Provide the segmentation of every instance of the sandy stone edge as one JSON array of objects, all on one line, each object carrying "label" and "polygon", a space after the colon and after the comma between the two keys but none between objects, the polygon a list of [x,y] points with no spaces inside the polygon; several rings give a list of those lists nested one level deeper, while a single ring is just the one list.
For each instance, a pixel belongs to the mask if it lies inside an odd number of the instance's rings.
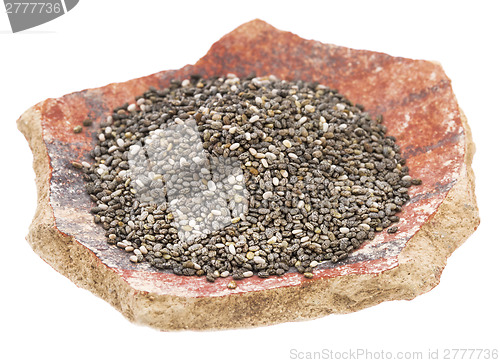
[{"label": "sandy stone edge", "polygon": [[438,284],[447,259],[473,232],[479,224],[478,210],[474,193],[474,176],[471,165],[475,148],[465,116],[461,113],[466,140],[465,168],[461,171],[460,179],[450,191],[437,212],[408,243],[399,257],[399,266],[379,274],[350,275],[328,279],[310,280],[299,286],[218,297],[189,298],[136,291],[112,270],[104,265],[94,254],[71,237],[65,235],[56,229],[53,212],[49,203],[49,187],[50,169],[47,151],[42,138],[39,107],[35,106],[25,112],[17,122],[19,129],[27,139],[34,156],[33,165],[36,175],[38,205],[27,238],[33,250],[52,267],[80,287],[88,290],[105,300],[122,313],[130,321],[163,330],[209,330],[264,326],[284,322],[314,319],[333,313],[349,313],[390,300],[412,299],[430,290]]}]

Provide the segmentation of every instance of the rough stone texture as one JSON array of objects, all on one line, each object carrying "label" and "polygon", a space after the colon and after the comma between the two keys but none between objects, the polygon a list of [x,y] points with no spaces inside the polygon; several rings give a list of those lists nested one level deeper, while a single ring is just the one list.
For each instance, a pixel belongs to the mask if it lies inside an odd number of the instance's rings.
[{"label": "rough stone texture", "polygon": [[[33,152],[38,192],[38,207],[27,238],[34,251],[53,267],[81,287],[86,288],[107,301],[132,321],[164,330],[191,329],[196,330],[248,327],[315,318],[329,314],[351,312],[389,300],[411,299],[436,287],[447,258],[475,229],[479,223],[471,164],[474,149],[469,128],[452,92],[450,81],[437,63],[393,57],[380,53],[350,49],[303,39],[288,32],[282,32],[257,19],[241,26],[218,41],[200,61],[176,71],[167,71],[122,83],[79,92],[41,102],[24,113],[18,121],[18,127],[26,137]],[[239,281],[236,290],[227,289],[228,278],[209,283],[202,277],[184,277],[155,270],[145,264],[130,264],[125,252],[106,244],[103,230],[93,223],[89,210],[92,203],[84,191],[81,173],[68,166],[71,161],[84,160],[91,147],[98,122],[104,119],[114,107],[133,100],[150,86],[164,88],[173,77],[181,79],[195,72],[206,76],[233,73],[243,77],[254,70],[257,75],[273,74],[284,79],[309,79],[336,88],[354,102],[363,104],[372,115],[383,114],[389,134],[396,136],[410,168],[410,175],[423,179],[423,184],[410,189],[411,200],[400,215],[399,232],[393,235],[382,232],[372,241],[366,243],[346,260],[335,264],[320,264],[311,281],[293,272],[263,280],[255,277]],[[78,135],[73,133],[73,127],[88,117],[98,121]]]}]

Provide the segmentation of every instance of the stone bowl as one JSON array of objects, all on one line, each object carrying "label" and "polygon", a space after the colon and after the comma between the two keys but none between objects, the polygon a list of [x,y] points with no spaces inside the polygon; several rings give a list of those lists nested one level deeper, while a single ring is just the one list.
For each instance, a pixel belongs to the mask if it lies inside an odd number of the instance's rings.
[{"label": "stone bowl", "polygon": [[[447,258],[477,228],[479,221],[474,192],[474,179],[471,164],[474,147],[466,120],[458,105],[449,80],[440,65],[435,62],[408,59],[370,51],[352,49],[303,39],[291,33],[278,30],[262,21],[254,20],[239,27],[219,40],[196,64],[98,88],[85,90],[41,102],[26,111],[18,121],[18,127],[27,139],[33,152],[38,194],[38,206],[27,239],[33,249],[45,261],[80,287],[87,289],[108,302],[131,321],[164,330],[202,330],[250,327],[317,318],[328,314],[353,312],[389,300],[412,299],[438,285]],[[293,272],[262,279],[255,276],[237,282],[237,289],[227,288],[230,277],[217,279],[214,283],[207,282],[205,277],[187,277],[153,269],[145,263],[130,263],[127,252],[106,243],[103,227],[94,224],[90,209],[94,205],[85,191],[82,173],[70,166],[73,161],[90,161],[88,153],[93,147],[99,122],[105,120],[114,108],[127,102],[131,103],[151,86],[160,89],[168,86],[171,79],[183,79],[194,73],[206,76],[233,74],[244,77],[252,72],[258,76],[273,75],[286,80],[300,79],[315,81],[338,90],[354,103],[362,104],[372,116],[383,115],[388,134],[395,136],[410,169],[410,176],[422,179],[423,184],[410,188],[410,200],[400,214],[399,230],[396,234],[379,233],[344,260],[334,264],[327,262],[318,265],[311,280]],[[93,125],[77,135],[72,130],[86,118],[94,120]]]}]

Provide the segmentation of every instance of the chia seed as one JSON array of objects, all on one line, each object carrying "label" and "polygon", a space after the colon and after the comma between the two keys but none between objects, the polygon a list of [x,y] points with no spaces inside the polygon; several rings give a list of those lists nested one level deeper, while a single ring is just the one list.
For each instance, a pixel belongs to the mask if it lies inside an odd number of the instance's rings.
[{"label": "chia seed", "polygon": [[[172,80],[170,87],[164,90],[151,89],[136,98],[136,102],[117,107],[96,132],[96,146],[90,153],[94,163],[74,162],[72,166],[85,172],[86,189],[96,205],[90,210],[95,222],[102,225],[108,242],[131,254],[127,259],[134,263],[147,263],[156,268],[187,276],[205,276],[209,281],[230,276],[237,280],[255,275],[264,278],[294,270],[312,279],[312,270],[324,261],[339,262],[386,227],[389,233],[397,233],[398,214],[409,199],[408,188],[423,181],[411,178],[394,137],[387,136],[382,117],[373,118],[359,105],[355,105],[336,91],[315,83],[300,81],[282,81],[273,76],[240,79],[234,75],[204,79],[197,76],[181,81]],[[82,126],[76,126],[74,132],[82,132]],[[232,280],[227,288],[237,288]],[[89,127],[92,122],[86,119],[83,124]]]}]

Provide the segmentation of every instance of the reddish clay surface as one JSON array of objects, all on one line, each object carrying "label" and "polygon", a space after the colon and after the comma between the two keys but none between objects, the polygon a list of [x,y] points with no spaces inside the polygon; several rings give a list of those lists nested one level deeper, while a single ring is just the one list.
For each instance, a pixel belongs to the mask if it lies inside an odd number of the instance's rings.
[{"label": "reddish clay surface", "polygon": [[[202,277],[184,277],[156,270],[145,264],[134,264],[128,261],[129,254],[118,248],[107,244],[102,228],[94,223],[89,210],[93,204],[84,190],[81,173],[70,166],[71,161],[91,161],[87,156],[96,141],[93,137],[100,121],[105,120],[113,108],[129,102],[152,86],[160,89],[167,86],[172,78],[183,79],[194,73],[205,76],[224,75],[230,72],[242,77],[254,72],[260,76],[272,74],[287,80],[297,79],[312,80],[339,90],[354,103],[362,104],[373,117],[382,113],[389,135],[395,135],[410,168],[410,175],[423,179],[423,184],[410,189],[411,200],[400,214],[399,231],[395,234],[379,233],[374,240],[366,243],[345,260],[335,264],[323,263],[315,270],[313,279],[322,279],[351,274],[376,274],[398,266],[398,256],[407,242],[436,211],[457,179],[459,171],[464,167],[465,139],[458,106],[452,91],[450,82],[439,65],[428,61],[406,59],[363,50],[356,50],[303,39],[291,33],[280,31],[261,21],[256,20],[239,27],[214,44],[208,53],[194,65],[188,65],[181,69],[161,72],[145,77],[103,87],[69,94],[57,99],[49,99],[35,106],[42,114],[43,137],[48,151],[52,173],[50,188],[50,200],[58,231],[71,236],[94,253],[101,262],[121,276],[136,290],[182,296],[220,296],[309,283],[301,274],[290,272],[281,277],[262,279],[254,277],[240,281],[236,290],[227,289],[228,278],[209,283]],[[73,134],[73,128],[86,118],[95,120],[94,124],[79,134]]]}]

